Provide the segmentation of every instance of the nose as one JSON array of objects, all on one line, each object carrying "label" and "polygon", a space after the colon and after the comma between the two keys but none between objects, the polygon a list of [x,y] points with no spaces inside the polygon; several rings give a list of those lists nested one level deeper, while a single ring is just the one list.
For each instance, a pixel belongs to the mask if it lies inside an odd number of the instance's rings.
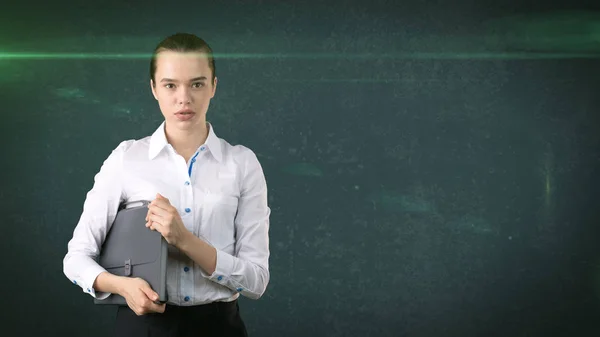
[{"label": "nose", "polygon": [[190,104],[191,102],[191,93],[189,89],[185,87],[182,87],[178,96],[178,102],[180,105],[185,104]]}]

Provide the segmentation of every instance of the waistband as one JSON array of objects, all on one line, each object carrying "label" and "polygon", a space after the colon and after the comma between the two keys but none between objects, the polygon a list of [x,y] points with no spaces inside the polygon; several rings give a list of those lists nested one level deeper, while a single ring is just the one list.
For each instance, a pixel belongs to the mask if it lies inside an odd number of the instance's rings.
[{"label": "waistband", "polygon": [[238,309],[238,300],[236,299],[229,302],[214,302],[200,305],[182,306],[166,303],[165,314],[184,315],[206,315],[216,313],[232,312]]}]

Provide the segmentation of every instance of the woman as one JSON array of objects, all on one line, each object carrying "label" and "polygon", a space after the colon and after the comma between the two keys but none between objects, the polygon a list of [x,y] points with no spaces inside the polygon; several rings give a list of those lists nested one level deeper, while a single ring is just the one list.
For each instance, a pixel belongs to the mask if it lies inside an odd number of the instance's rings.
[{"label": "woman", "polygon": [[[68,246],[68,251],[64,259],[64,274],[93,298],[105,299],[112,294],[119,294],[126,299],[128,306],[118,308],[115,336],[146,336],[150,334],[160,336],[246,336],[246,328],[240,315],[237,301],[240,295],[255,299],[262,297],[269,281],[269,225],[270,209],[267,204],[267,187],[262,168],[253,151],[241,145],[234,146],[217,136],[211,124],[206,121],[206,114],[216,89],[217,81],[212,50],[205,41],[194,35],[179,33],[166,38],[155,48],[150,65],[150,85],[165,120],[152,135],[138,140],[125,140],[118,145],[104,162],[85,201],[83,212]],[[148,209],[146,228],[160,232],[169,244],[169,259],[167,275],[168,303],[160,305],[154,302],[156,294],[144,279],[116,276],[102,268],[95,260],[120,204],[128,200],[153,200]]]}]

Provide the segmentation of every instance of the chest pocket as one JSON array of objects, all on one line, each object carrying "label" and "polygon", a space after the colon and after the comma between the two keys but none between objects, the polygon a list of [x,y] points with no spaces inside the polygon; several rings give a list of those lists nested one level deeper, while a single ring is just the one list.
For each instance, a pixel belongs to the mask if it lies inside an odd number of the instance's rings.
[{"label": "chest pocket", "polygon": [[235,217],[237,213],[238,201],[237,197],[225,194],[207,193],[203,195],[201,204],[202,214],[202,224],[199,234],[209,240],[211,244],[217,248],[225,251],[229,253],[233,253],[233,248],[235,244]]}]

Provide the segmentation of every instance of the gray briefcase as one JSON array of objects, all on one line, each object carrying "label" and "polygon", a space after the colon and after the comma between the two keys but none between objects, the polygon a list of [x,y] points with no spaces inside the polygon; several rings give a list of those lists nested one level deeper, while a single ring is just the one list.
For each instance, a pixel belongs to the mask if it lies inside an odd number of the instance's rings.
[{"label": "gray briefcase", "polygon": [[[121,205],[111,228],[102,246],[97,262],[109,272],[115,275],[135,278],[136,277],[144,279],[159,296],[159,303],[167,302],[166,277],[168,250],[168,244],[159,232],[151,230],[145,226],[145,218],[147,214],[149,201],[132,201]],[[125,298],[117,294],[112,294],[104,300],[93,299],[95,304],[127,305]]]}]

